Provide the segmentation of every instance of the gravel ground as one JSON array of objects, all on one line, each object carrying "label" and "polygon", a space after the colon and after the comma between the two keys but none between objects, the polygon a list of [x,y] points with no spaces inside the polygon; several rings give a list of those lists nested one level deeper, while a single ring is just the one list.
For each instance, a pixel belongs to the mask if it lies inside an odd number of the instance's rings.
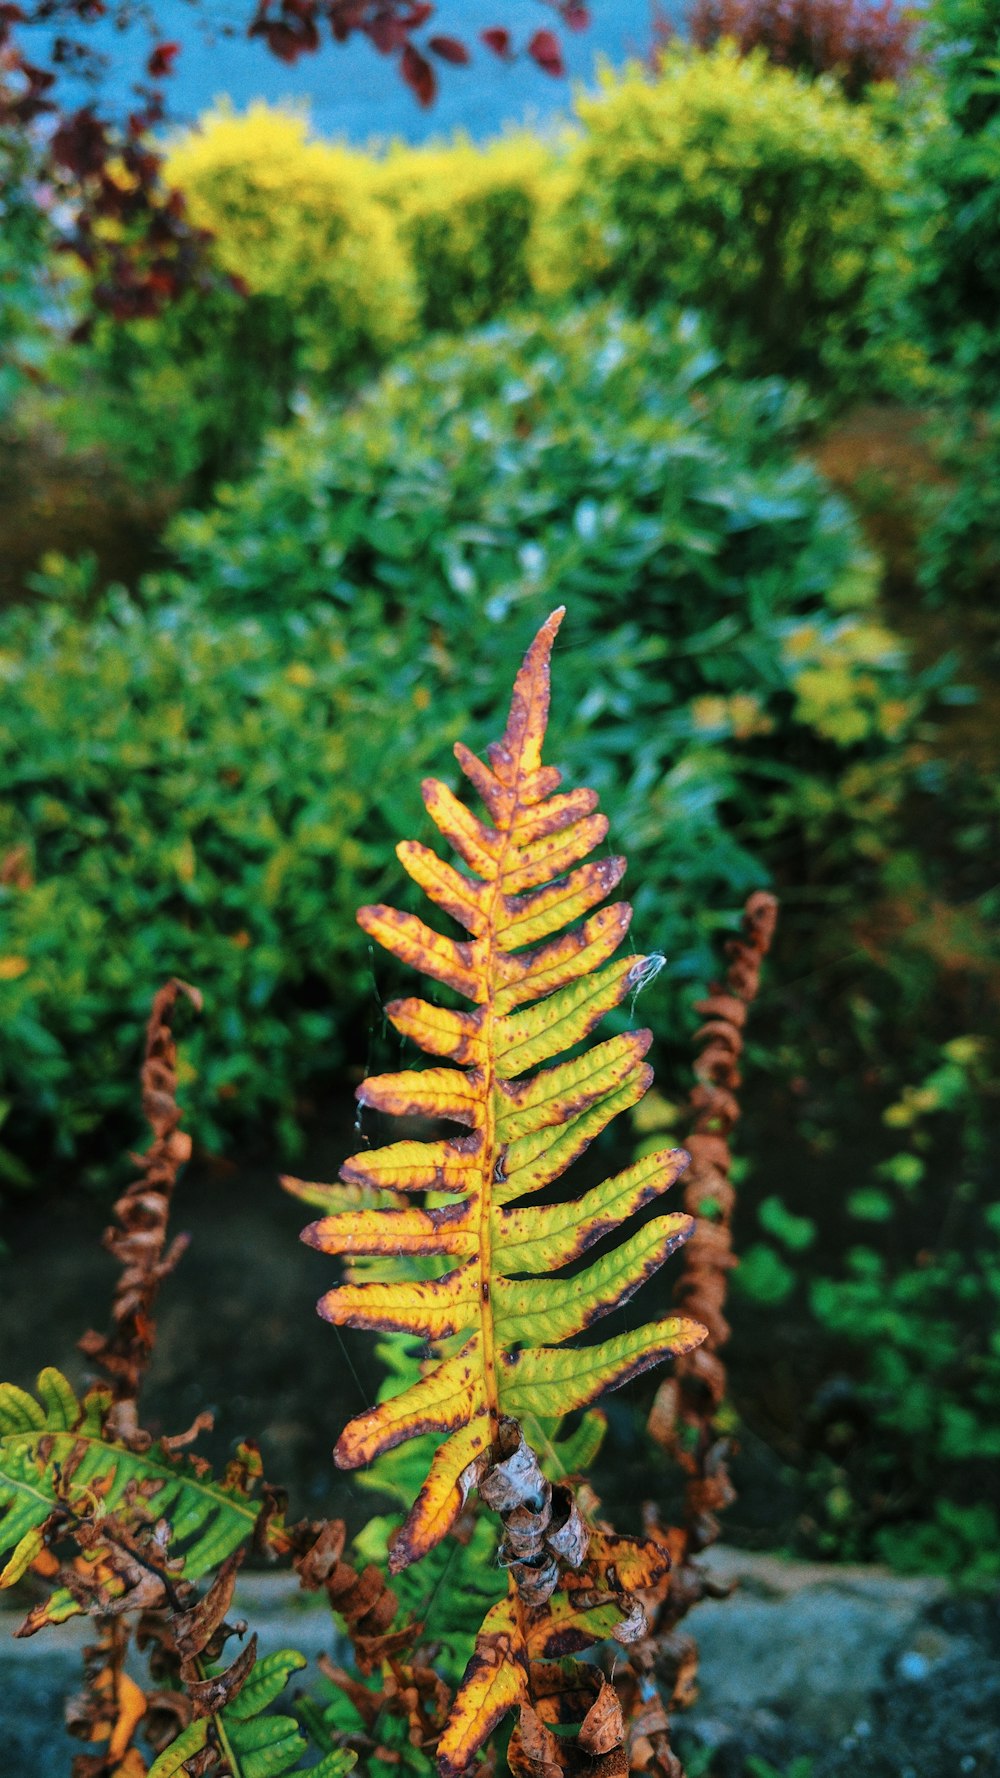
[{"label": "gravel ground", "polygon": [[[820,1567],[722,1548],[711,1553],[711,1567],[738,1587],[728,1600],[703,1604],[689,1621],[701,1644],[701,1694],[695,1708],[678,1723],[677,1738],[694,1778],[785,1778],[794,1759],[808,1760],[808,1778],[1000,1778],[1000,1612],[997,1602],[958,1600],[936,1581],[900,1579],[880,1569]],[[62,1698],[79,1684],[78,1658],[87,1627],[72,1624],[19,1644],[9,1641],[16,1616],[0,1613],[0,1738],[3,1778],[68,1778],[74,1745],[61,1728]],[[262,1651],[291,1644],[311,1657],[333,1646],[329,1616],[316,1602],[301,1602],[281,1576],[248,1576],[237,1599],[237,1609],[260,1634]]]},{"label": "gravel ground", "polygon": [[811,1760],[807,1778],[1000,1778],[1000,1600],[960,1599],[937,1579],[904,1579],[877,1568],[828,1567],[733,1551],[712,1552],[713,1564],[739,1583],[736,1594],[720,1604],[705,1603],[691,1621],[702,1651],[700,1699],[676,1734],[693,1771],[717,1778],[748,1778],[750,1756],[783,1776],[795,1759]]}]

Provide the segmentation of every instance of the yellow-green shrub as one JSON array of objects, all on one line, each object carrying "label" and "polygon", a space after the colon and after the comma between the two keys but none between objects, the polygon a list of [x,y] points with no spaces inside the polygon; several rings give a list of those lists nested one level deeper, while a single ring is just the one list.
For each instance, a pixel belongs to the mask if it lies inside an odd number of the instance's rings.
[{"label": "yellow-green shrub", "polygon": [[417,148],[397,144],[373,170],[373,186],[397,219],[401,237],[410,254],[420,291],[422,324],[427,328],[459,331],[480,323],[534,294],[549,294],[553,288],[551,269],[542,247],[547,222],[564,194],[565,181],[554,149],[538,137],[518,133],[479,148],[465,137]]},{"label": "yellow-green shrub", "polygon": [[239,478],[253,467],[264,432],[288,420],[296,390],[347,391],[396,352],[417,331],[417,291],[409,260],[387,207],[372,192],[373,159],[309,137],[304,117],[259,103],[242,115],[220,108],[170,147],[165,176],[184,193],[195,222],[212,232],[215,263],[242,284],[190,292],[155,316],[131,322],[99,319],[86,347],[76,347],[61,368],[66,391],[56,421],[77,447],[99,446],[124,463],[135,479],[185,483],[203,494],[219,479]]},{"label": "yellow-green shrub", "polygon": [[170,149],[165,176],[183,190],[194,220],[214,233],[216,255],[225,270],[241,278],[252,292],[284,303],[306,346],[309,370],[334,377],[346,367],[383,360],[411,335],[415,317],[415,295],[409,265],[392,219],[372,191],[372,160],[335,144],[310,140],[304,117],[257,102],[242,116],[224,108],[212,113]]},{"label": "yellow-green shrub", "polygon": [[619,76],[604,72],[600,94],[577,100],[583,132],[572,151],[574,189],[566,220],[578,290],[614,289],[642,308],[665,296],[703,310],[729,363],[756,372],[777,371],[839,386],[870,379],[874,362],[886,373],[885,348],[904,258],[894,204],[901,176],[897,150],[882,136],[866,108],[849,104],[831,82],[806,83],[758,55],[742,58],[726,43],[705,55],[678,48],[666,55],[656,76],[635,65]]}]

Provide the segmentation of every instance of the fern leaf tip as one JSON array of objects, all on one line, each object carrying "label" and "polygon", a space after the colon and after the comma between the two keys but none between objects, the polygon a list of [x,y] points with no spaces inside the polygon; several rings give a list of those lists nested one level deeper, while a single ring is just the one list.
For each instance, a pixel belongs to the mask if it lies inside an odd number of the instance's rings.
[{"label": "fern leaf tip", "polygon": [[525,655],[515,680],[509,715],[503,737],[487,749],[490,764],[501,782],[512,788],[519,778],[528,778],[541,770],[541,751],[547,725],[550,699],[550,661],[555,638],[565,613],[565,606],[555,609],[537,632]]}]

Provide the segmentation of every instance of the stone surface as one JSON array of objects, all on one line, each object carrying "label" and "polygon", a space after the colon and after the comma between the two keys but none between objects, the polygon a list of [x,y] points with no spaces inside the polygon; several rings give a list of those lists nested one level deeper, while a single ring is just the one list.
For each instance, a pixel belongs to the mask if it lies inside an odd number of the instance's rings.
[{"label": "stone surface", "polygon": [[75,1626],[66,1625],[58,1643],[38,1637],[19,1643],[10,1641],[13,1630],[21,1619],[6,1611],[0,1615],[0,1768],[4,1778],[68,1778],[73,1752],[80,1747],[62,1730],[64,1698],[80,1686],[80,1653],[87,1637]]},{"label": "stone surface", "polygon": [[[62,1729],[64,1700],[81,1685],[81,1653],[89,1638],[89,1625],[78,1619],[17,1642],[12,1635],[25,1614],[3,1610],[0,1619],[0,1778],[68,1778],[74,1753],[83,1747]],[[333,1652],[338,1637],[322,1597],[296,1594],[294,1580],[285,1575],[246,1575],[235,1597],[229,1620],[244,1619],[257,1631],[261,1656],[285,1647],[295,1647],[312,1660],[322,1651]],[[131,1669],[142,1679],[142,1659]]]},{"label": "stone surface", "polygon": [[835,1738],[847,1733],[882,1680],[885,1663],[894,1652],[909,1645],[927,1608],[947,1595],[943,1584],[935,1580],[898,1577],[879,1569],[801,1563],[718,1547],[704,1559],[718,1579],[732,1582],[736,1589],[730,1599],[704,1602],[687,1621],[699,1644],[701,1696],[712,1717],[729,1717],[734,1710],[763,1709],[794,1718],[806,1729]]},{"label": "stone surface", "polygon": [[829,1567],[719,1548],[704,1559],[718,1578],[738,1582],[738,1590],[725,1602],[706,1602],[687,1620],[701,1647],[700,1699],[674,1729],[678,1746],[690,1763],[713,1778],[745,1778],[766,1772],[782,1778],[798,1769],[809,1778],[1000,1778],[1000,1600],[958,1600],[939,1579],[899,1577],[879,1568]]}]

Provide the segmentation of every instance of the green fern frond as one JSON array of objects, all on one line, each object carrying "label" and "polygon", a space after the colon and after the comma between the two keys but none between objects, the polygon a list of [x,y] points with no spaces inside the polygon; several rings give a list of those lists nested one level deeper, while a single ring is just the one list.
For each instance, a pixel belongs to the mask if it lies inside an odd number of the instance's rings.
[{"label": "green fern frond", "polygon": [[[153,1763],[147,1778],[174,1778],[185,1771],[185,1762],[212,1746],[233,1778],[282,1778],[298,1769],[310,1746],[296,1719],[284,1714],[267,1714],[293,1674],[306,1666],[306,1659],[297,1651],[283,1649],[258,1662],[237,1696],[218,1712],[193,1720]],[[310,1778],[343,1778],[356,1764],[357,1754],[347,1749],[335,1749],[309,1768]]]},{"label": "green fern frond", "polygon": [[[247,1452],[246,1461],[233,1464],[221,1482],[201,1472],[203,1466],[186,1454],[174,1455],[157,1442],[144,1451],[132,1450],[117,1438],[108,1423],[113,1401],[110,1390],[97,1386],[79,1399],[65,1377],[50,1367],[37,1380],[37,1398],[11,1384],[0,1385],[0,1589],[11,1587],[41,1552],[50,1522],[56,1531],[61,1519],[69,1529],[82,1521],[98,1526],[126,1507],[131,1523],[142,1527],[164,1519],[171,1525],[171,1574],[195,1582],[224,1561],[253,1534],[261,1506],[252,1496],[256,1454]],[[83,1608],[62,1588],[29,1620],[31,1629],[72,1616]]]}]

